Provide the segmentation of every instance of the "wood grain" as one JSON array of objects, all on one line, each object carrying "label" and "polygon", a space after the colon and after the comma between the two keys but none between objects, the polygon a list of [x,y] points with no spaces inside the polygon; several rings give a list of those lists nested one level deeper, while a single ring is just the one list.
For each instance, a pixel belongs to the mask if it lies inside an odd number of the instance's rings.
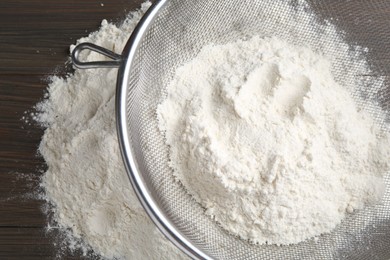
[{"label": "wood grain", "polygon": [[[54,230],[46,233],[47,217],[44,212],[45,202],[39,198],[39,180],[45,167],[44,162],[38,157],[36,152],[43,130],[33,124],[24,123],[22,119],[26,111],[32,111],[32,106],[42,99],[44,91],[48,83],[47,76],[54,73],[64,75],[69,69],[64,65],[68,58],[69,45],[74,44],[77,39],[87,35],[98,28],[102,19],[107,19],[114,22],[120,22],[125,16],[128,11],[136,9],[142,1],[132,0],[112,0],[108,1],[84,0],[1,0],[0,5],[0,259],[52,259],[59,255],[61,248],[61,236]],[[73,259],[82,259],[81,252],[71,253],[65,250],[60,258]]]},{"label": "wood grain", "polygon": [[[0,0],[0,7],[0,259],[52,259],[59,255],[67,259],[85,259],[80,252],[61,251],[62,237],[56,230],[46,231],[48,216],[44,213],[46,204],[39,196],[39,180],[45,168],[44,162],[38,157],[36,151],[44,130],[33,123],[25,123],[22,119],[26,111],[33,111],[32,107],[41,100],[48,82],[47,76],[53,74],[65,75],[69,68],[64,65],[68,58],[68,47],[78,39],[97,29],[103,18],[116,22],[121,21],[128,11],[138,8],[142,0],[61,0]],[[371,9],[361,8],[362,5],[368,5],[372,1],[360,0],[351,1],[345,0],[326,0],[324,4],[317,6],[318,12],[326,18],[334,17],[336,24],[355,11],[355,16],[347,19],[346,23],[339,24],[342,29],[351,32],[347,37],[353,38],[358,44],[367,43],[372,50],[372,57],[383,69],[385,75],[389,75],[390,67],[390,4],[373,5]],[[383,23],[388,24],[387,29],[378,34],[374,28]],[[352,28],[356,28],[357,22],[360,29],[357,33]]]}]

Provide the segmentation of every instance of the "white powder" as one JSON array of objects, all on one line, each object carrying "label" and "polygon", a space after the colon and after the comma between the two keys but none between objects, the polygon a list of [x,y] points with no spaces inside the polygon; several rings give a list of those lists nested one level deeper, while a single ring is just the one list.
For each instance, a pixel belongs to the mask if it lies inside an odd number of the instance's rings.
[{"label": "white powder", "polygon": [[[376,129],[367,115],[357,113],[356,108],[347,93],[333,81],[328,62],[325,58],[304,48],[298,48],[280,40],[254,38],[248,41],[241,41],[225,46],[210,46],[204,49],[196,59],[178,70],[176,77],[168,89],[169,97],[159,109],[160,128],[166,132],[167,141],[171,148],[172,166],[177,176],[194,196],[223,227],[233,233],[260,243],[293,243],[330,230],[342,219],[346,212],[377,200],[382,190],[382,173],[388,166],[383,159],[390,155],[383,147],[389,147],[387,137],[382,138],[382,145],[375,139]],[[186,257],[159,233],[142,209],[131,188],[121,161],[116,138],[114,108],[116,69],[78,70],[66,79],[54,77],[48,89],[48,99],[38,105],[39,114],[37,120],[47,127],[39,150],[49,166],[42,181],[48,201],[53,204],[56,227],[68,235],[68,247],[94,251],[106,258],[133,259],[182,259]],[[78,42],[91,42],[120,53],[136,23],[150,4],[145,4],[119,27],[103,21],[101,29]],[[294,36],[312,31],[299,31],[299,24],[315,27],[314,18],[295,6],[291,12],[298,10],[296,17],[271,13],[274,25],[266,28],[270,32],[283,28]],[[314,41],[323,42],[327,53],[348,53],[349,46],[329,35],[335,33],[332,25],[320,29],[325,33],[312,35]],[[355,82],[353,73],[366,71],[365,63],[354,56],[350,63],[345,59],[345,82]],[[369,82],[356,86],[371,102],[380,86],[380,82]],[[85,60],[101,60],[102,56],[92,53],[84,56]],[[271,1],[277,11],[278,4],[285,8],[286,3]],[[331,56],[329,61],[334,62],[339,57]],[[369,84],[371,92],[363,92]],[[269,56],[256,55],[263,52]],[[276,51],[277,46],[284,48]]]},{"label": "white powder", "polygon": [[[39,110],[38,121],[47,126],[39,150],[47,162],[48,170],[45,174],[42,182],[47,198],[54,206],[54,214],[58,227],[62,230],[71,229],[68,246],[73,247],[81,238],[86,243],[76,244],[76,248],[80,247],[86,251],[92,248],[96,253],[108,258],[133,259],[182,259],[186,258],[179,250],[166,240],[147,216],[134,194],[122,163],[116,134],[114,104],[117,69],[94,69],[92,70],[78,70],[66,79],[54,77],[48,89],[48,99],[37,106]],[[89,37],[80,39],[79,42],[91,42],[120,53],[130,34],[141,16],[150,4],[144,4],[139,12],[135,12],[119,27],[103,21],[99,31],[92,33]],[[103,59],[93,52],[83,57],[88,60]]]},{"label": "white powder", "polygon": [[179,68],[167,90],[168,96],[158,108],[159,127],[165,134],[167,143],[170,147],[170,163],[177,177],[194,197],[219,224],[228,231],[254,243],[285,244],[297,243],[320,234],[329,232],[339,224],[346,214],[378,201],[384,192],[383,174],[389,169],[388,161],[390,153],[389,136],[377,137],[380,133],[368,114],[358,110],[347,90],[335,82],[331,69],[331,64],[324,56],[315,53],[307,47],[297,47],[277,38],[261,38],[256,36],[248,40],[240,40],[224,45],[212,45],[204,47],[195,59]]}]

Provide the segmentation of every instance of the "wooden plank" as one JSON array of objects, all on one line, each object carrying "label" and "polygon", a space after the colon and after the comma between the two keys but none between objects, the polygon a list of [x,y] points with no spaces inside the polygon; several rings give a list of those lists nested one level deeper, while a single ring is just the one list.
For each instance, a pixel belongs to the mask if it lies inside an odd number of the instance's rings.
[{"label": "wooden plank", "polygon": [[[90,259],[90,257],[84,257],[80,251],[77,251],[73,253],[63,246],[65,245],[61,237],[57,236],[56,231],[48,232],[41,228],[4,228],[0,228],[0,234],[3,234],[0,238],[0,259],[52,259],[57,256],[60,259]],[[55,252],[52,251],[54,247]]]},{"label": "wooden plank", "polygon": [[[70,44],[74,44],[76,40],[97,29],[103,17],[118,22],[125,16],[126,12],[138,8],[142,0],[64,0],[60,1],[50,0],[0,0],[0,7],[0,200],[0,259],[52,259],[60,255],[62,259],[84,259],[81,252],[71,253],[61,246],[63,241],[56,230],[46,234],[47,217],[42,210],[46,203],[37,196],[40,178],[44,164],[41,158],[37,157],[36,151],[43,131],[39,126],[24,123],[21,119],[26,111],[31,111],[31,107],[41,100],[47,84],[47,76],[55,72],[64,75],[68,68],[64,64],[68,59]],[[377,62],[390,69],[390,48],[378,48],[378,44],[388,39],[390,34],[390,26],[380,36],[372,28],[384,21],[390,25],[390,5],[383,8],[359,9],[360,6],[369,2],[365,0],[348,1],[344,0],[326,0],[328,7],[322,4],[318,11],[326,18],[330,18],[329,7],[333,6],[335,21],[344,17],[346,10],[355,10],[355,17],[343,26],[347,31],[357,22],[367,29],[357,37],[365,43],[368,39],[375,38],[371,46],[374,50],[373,56]]]}]

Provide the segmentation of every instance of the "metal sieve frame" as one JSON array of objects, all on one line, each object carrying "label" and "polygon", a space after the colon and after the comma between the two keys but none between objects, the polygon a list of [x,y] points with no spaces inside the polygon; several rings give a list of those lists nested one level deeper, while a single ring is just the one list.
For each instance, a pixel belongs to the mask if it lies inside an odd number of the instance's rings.
[{"label": "metal sieve frame", "polygon": [[[187,235],[186,229],[182,230],[180,224],[176,225],[174,219],[168,220],[169,213],[164,213],[164,206],[160,206],[158,194],[153,194],[153,190],[148,185],[148,177],[143,168],[142,162],[137,159],[137,146],[138,136],[133,140],[132,129],[134,125],[127,116],[132,112],[132,108],[141,112],[141,117],[146,115],[143,112],[147,111],[147,118],[154,121],[154,114],[150,114],[148,110],[140,109],[138,105],[128,108],[129,104],[137,104],[137,98],[149,94],[144,92],[129,101],[130,96],[143,79],[136,72],[138,62],[142,61],[139,55],[145,50],[143,43],[151,35],[156,35],[157,48],[162,38],[169,38],[173,35],[180,40],[182,35],[181,27],[166,34],[154,34],[154,21],[164,16],[170,9],[170,4],[176,2],[171,0],[156,0],[138,24],[127,43],[121,55],[116,54],[93,44],[87,43],[81,43],[74,50],[72,54],[73,64],[78,68],[114,67],[119,68],[118,72],[116,94],[116,119],[118,138],[122,157],[128,177],[139,200],[149,216],[163,234],[185,253],[195,259],[206,259],[221,258],[230,259],[225,256],[235,252],[245,259],[254,259],[259,257],[269,259],[316,259],[345,258],[354,256],[358,259],[372,259],[366,256],[382,257],[384,247],[387,260],[389,252],[379,241],[383,239],[388,243],[389,233],[381,233],[387,230],[389,218],[388,212],[384,214],[383,205],[367,209],[367,214],[363,212],[350,217],[345,221],[353,220],[352,225],[341,225],[341,229],[335,230],[333,234],[325,235],[319,240],[322,244],[303,242],[302,246],[297,245],[287,248],[263,247],[261,252],[246,245],[244,250],[236,250],[231,235],[227,241],[224,237],[208,233],[205,240],[205,234],[201,234],[201,247],[204,251],[195,246],[196,242],[190,243],[192,234]],[[79,53],[84,49],[88,49],[102,54],[113,60],[110,61],[82,62],[78,59]],[[379,218],[382,222],[377,222],[377,226],[366,226],[367,215],[373,214],[377,211],[384,216]],[[178,22],[193,21],[197,26],[205,24],[198,21],[199,17],[190,12],[185,12]],[[210,249],[209,245],[216,246],[224,246],[226,255],[221,254],[211,257],[206,253]],[[385,61],[377,61],[378,56],[371,56],[373,65],[377,65],[379,69],[385,69],[379,73],[387,75],[388,68]],[[338,9],[338,6],[330,8],[326,7],[326,2],[319,1],[316,5],[313,0],[306,0],[313,3],[314,8],[323,8],[325,14]],[[366,42],[372,44],[367,46],[379,47],[376,41],[368,41],[365,33],[356,38],[359,45],[366,46]],[[381,249],[379,254],[359,249],[363,245],[370,246],[374,249]],[[354,20],[349,19],[346,29],[355,28]],[[382,95],[381,102],[388,102],[387,90]],[[359,236],[368,233],[366,241],[352,236]],[[152,157],[151,165],[159,165],[155,157]],[[168,24],[173,21],[172,16],[166,16]],[[177,6],[186,7],[183,2],[177,1]],[[376,94],[367,89],[364,93],[368,95]],[[138,134],[146,133],[149,128],[144,128]],[[137,112],[133,118],[138,122],[139,113]],[[187,213],[185,217],[192,213],[188,209],[181,212]],[[352,38],[347,41],[354,43],[355,36],[351,34]],[[188,1],[192,3],[202,3],[208,1]],[[355,233],[345,232],[352,227]],[[390,41],[383,37],[386,43],[390,47]],[[196,43],[192,42],[191,46],[200,47]],[[159,51],[153,53],[159,57],[160,48]],[[379,57],[386,56],[384,51]],[[162,64],[171,65],[163,60]],[[240,27],[240,23],[236,23],[235,26]],[[385,202],[389,202],[389,194]],[[370,76],[359,74],[355,76]],[[155,173],[165,173],[159,170]],[[160,186],[161,177],[157,183]],[[215,252],[209,251],[210,256]],[[383,34],[383,29],[378,31]],[[203,7],[209,7],[206,3]],[[351,8],[354,4],[348,4]],[[362,11],[366,9],[356,9]],[[314,257],[311,253],[316,253]]]},{"label": "metal sieve frame", "polygon": [[169,240],[190,257],[196,259],[212,259],[192,243],[172,225],[171,221],[167,218],[153,198],[145,184],[142,174],[137,168],[135,161],[135,157],[132,151],[128,136],[128,131],[127,127],[129,124],[126,114],[126,102],[128,91],[129,80],[129,75],[133,65],[133,61],[138,48],[147,30],[160,11],[167,4],[168,0],[158,0],[148,10],[137,25],[125,47],[122,53],[122,63],[118,71],[116,94],[116,117],[118,137],[123,161],[129,178],[135,192],[146,212],[158,228]]},{"label": "metal sieve frame", "polygon": [[[143,39],[147,30],[159,13],[167,4],[169,0],[157,0],[151,6],[138,23],[126,44],[121,55],[115,53],[97,45],[90,43],[84,43],[78,44],[72,52],[71,56],[73,64],[76,68],[82,69],[101,68],[118,68],[116,87],[116,106],[115,110],[117,134],[122,158],[128,176],[135,192],[145,211],[160,231],[176,246],[193,259],[202,259],[211,260],[212,258],[198,248],[180,232],[174,226],[161,210],[157,203],[150,194],[141,172],[137,169],[135,157],[132,151],[128,136],[129,134],[127,127],[129,124],[126,114],[126,105],[128,93],[129,79],[130,72],[133,66],[133,62],[139,46]],[[84,50],[90,50],[101,54],[113,60],[110,61],[102,61],[84,62],[80,60],[79,55]]]}]

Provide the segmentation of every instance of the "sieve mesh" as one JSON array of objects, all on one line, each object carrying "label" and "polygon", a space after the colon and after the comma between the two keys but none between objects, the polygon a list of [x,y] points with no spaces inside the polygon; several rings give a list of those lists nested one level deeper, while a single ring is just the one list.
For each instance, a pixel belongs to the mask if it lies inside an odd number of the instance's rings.
[{"label": "sieve mesh", "polygon": [[[181,184],[175,180],[168,164],[168,148],[165,144],[163,135],[158,130],[156,118],[156,108],[166,94],[165,89],[177,67],[195,56],[204,45],[210,43],[224,43],[255,34],[263,36],[277,36],[297,45],[305,44],[318,51],[325,53],[332,61],[336,80],[350,90],[359,105],[370,112],[385,129],[389,118],[381,116],[380,110],[389,111],[390,101],[390,90],[386,82],[390,72],[390,18],[383,10],[390,10],[390,2],[382,1],[335,1],[327,0],[309,1],[309,6],[302,7],[299,1],[277,1],[243,0],[239,1],[199,0],[174,0],[167,1],[143,36],[134,56],[125,81],[126,109],[125,113],[127,136],[131,149],[123,152],[125,157],[131,157],[135,163],[132,170],[140,174],[150,196],[177,230],[197,247],[211,257],[218,259],[390,259],[390,179],[386,178],[387,190],[383,200],[378,206],[368,208],[348,216],[332,233],[294,245],[280,247],[271,245],[252,245],[227,233],[205,214],[203,209],[187,194]],[[368,47],[367,62],[357,57],[352,63],[344,54],[351,51],[358,46]],[[340,37],[327,31],[325,19],[330,19],[344,35],[343,39],[348,42],[349,46],[340,41]],[[368,74],[359,68],[369,66],[371,70]],[[308,8],[316,15],[310,15],[306,12]],[[345,81],[346,75],[355,81]]]}]

